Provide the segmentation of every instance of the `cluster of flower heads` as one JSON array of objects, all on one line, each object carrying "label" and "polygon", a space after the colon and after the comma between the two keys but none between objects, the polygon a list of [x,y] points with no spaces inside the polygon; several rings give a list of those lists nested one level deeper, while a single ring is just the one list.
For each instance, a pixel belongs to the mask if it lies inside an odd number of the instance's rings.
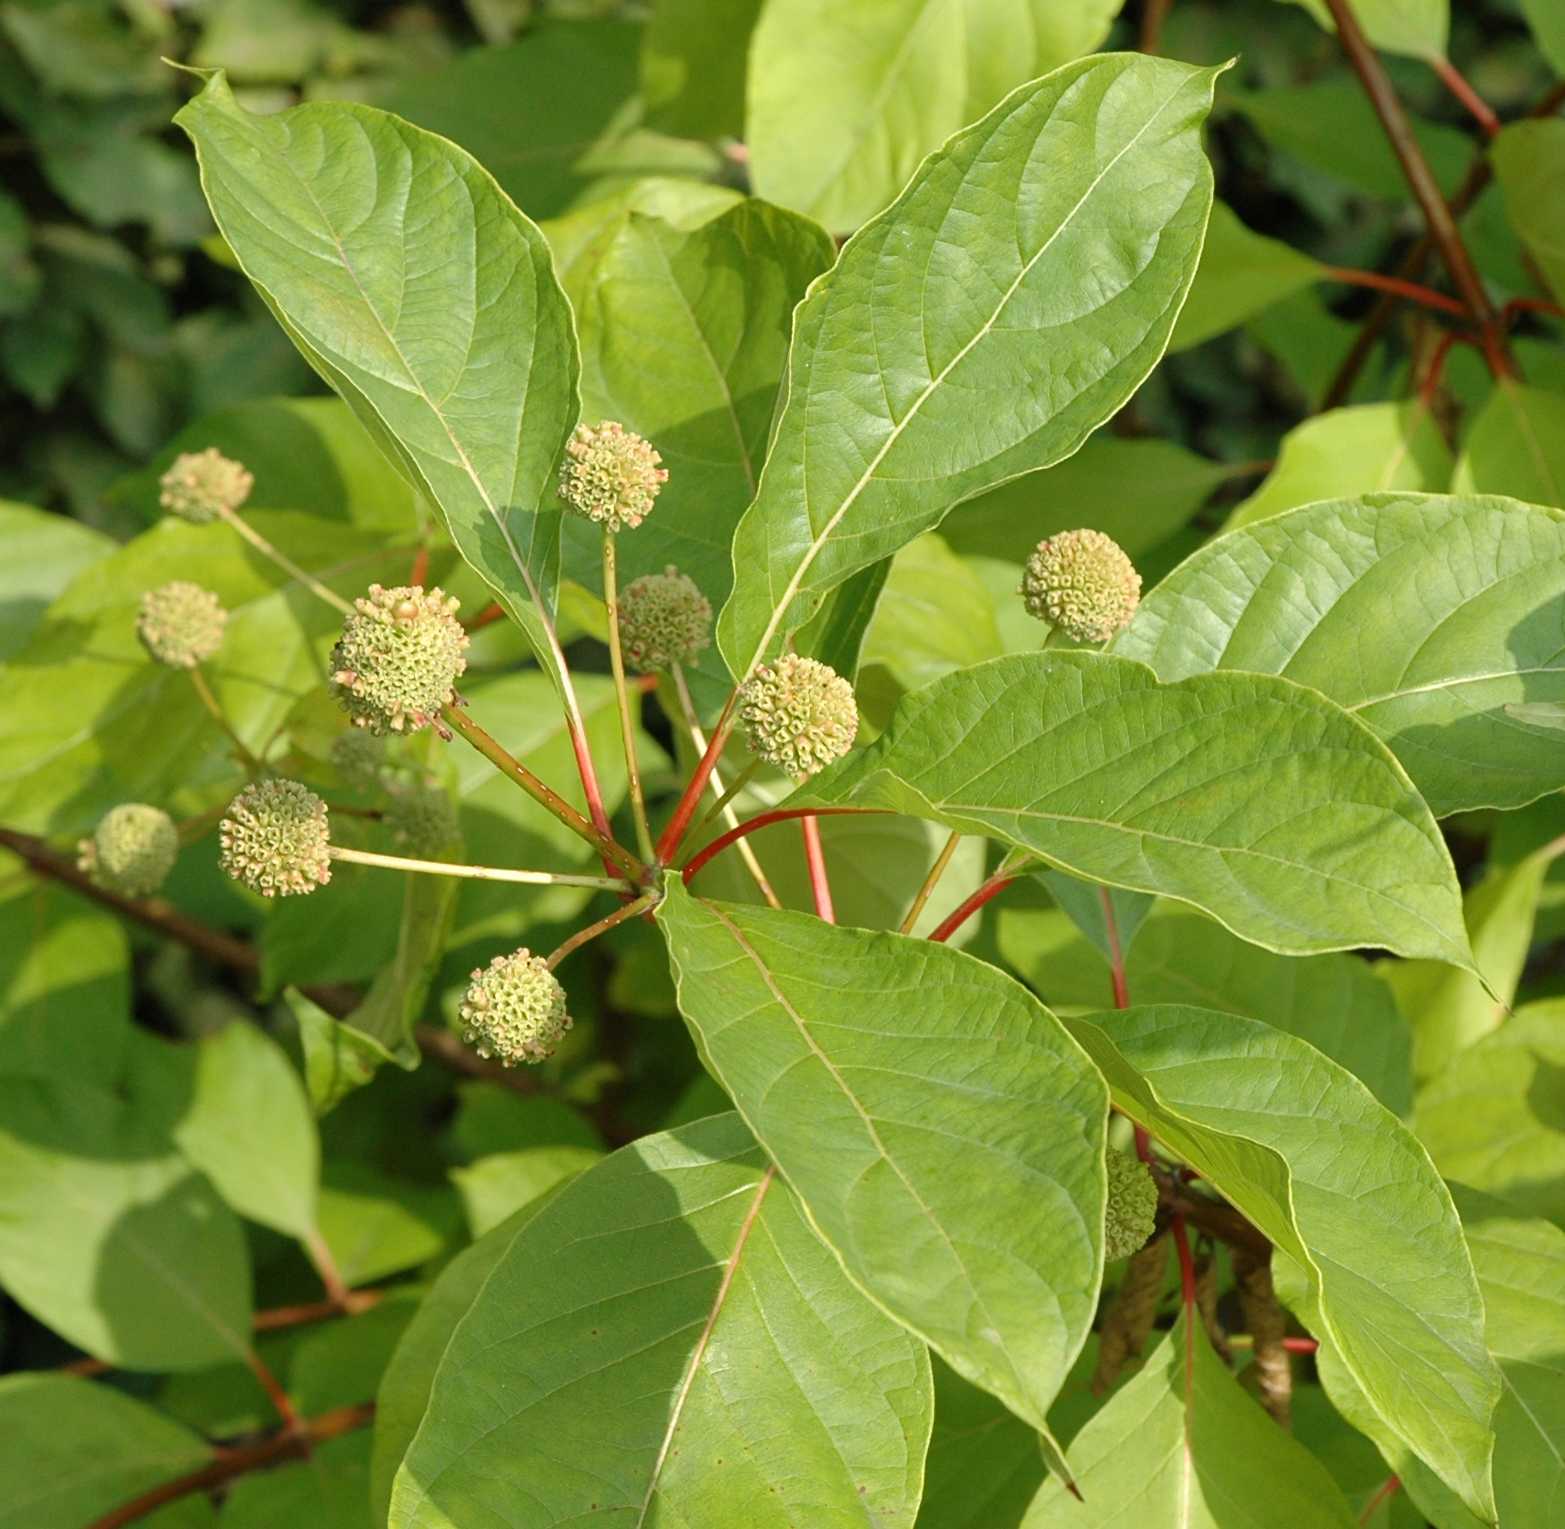
[{"label": "cluster of flower heads", "polygon": [[130,802],[112,808],[99,822],[92,835],[78,844],[78,867],[102,887],[130,897],[146,897],[159,889],[172,869],[179,850],[178,831],[169,815],[154,806]]},{"label": "cluster of flower heads", "polygon": [[254,485],[253,475],[240,463],[226,457],[213,446],[202,451],[180,454],[160,479],[160,504],[170,513],[196,524],[208,523],[223,514],[237,511],[246,501]]},{"label": "cluster of flower heads", "polygon": [[192,582],[178,580],[146,592],[141,599],[137,620],[137,635],[148,653],[158,662],[173,668],[192,670],[213,656],[222,644],[228,614],[213,593]]},{"label": "cluster of flower heads", "polygon": [[1111,1149],[1106,1155],[1108,1191],[1105,1218],[1105,1258],[1109,1261],[1130,1256],[1146,1244],[1154,1231],[1158,1200],[1156,1185],[1148,1168],[1138,1159]]},{"label": "cluster of flower heads", "polygon": [[487,967],[475,969],[459,1009],[465,1041],[486,1058],[496,1058],[506,1067],[543,1061],[552,1055],[564,1033],[572,1027],[564,990],[543,959],[524,948],[494,958]]},{"label": "cluster of flower heads", "polygon": [[388,588],[374,583],[366,597],[358,598],[331,656],[332,682],[353,723],[374,733],[415,731],[429,724],[444,735],[439,713],[455,700],[455,681],[465,672],[468,635],[455,615],[459,602],[436,588],[427,592],[417,585]]},{"label": "cluster of flower heads", "polygon": [[755,670],[739,689],[739,713],[751,752],[793,777],[812,775],[849,751],[856,737],[859,718],[851,685],[829,666],[814,659],[789,653]]},{"label": "cluster of flower heads", "polygon": [[694,581],[670,564],[662,574],[643,575],[626,585],[619,598],[619,628],[624,661],[639,672],[648,673],[693,663],[710,643],[712,608]]},{"label": "cluster of flower heads", "polygon": [[651,511],[657,496],[668,477],[660,455],[647,440],[612,420],[593,427],[579,423],[566,445],[567,459],[560,470],[559,497],[575,512],[605,526],[610,533],[637,528]]},{"label": "cluster of flower heads", "polygon": [[271,778],[248,785],[232,800],[219,827],[220,863],[227,874],[264,897],[304,895],[329,882],[331,873],[329,820],[325,802],[300,782]]},{"label": "cluster of flower heads", "polygon": [[1040,542],[1026,562],[1021,591],[1028,613],[1055,626],[1073,640],[1085,643],[1107,642],[1130,622],[1139,602],[1142,580],[1125,552],[1106,534],[1089,528],[1065,532]]}]

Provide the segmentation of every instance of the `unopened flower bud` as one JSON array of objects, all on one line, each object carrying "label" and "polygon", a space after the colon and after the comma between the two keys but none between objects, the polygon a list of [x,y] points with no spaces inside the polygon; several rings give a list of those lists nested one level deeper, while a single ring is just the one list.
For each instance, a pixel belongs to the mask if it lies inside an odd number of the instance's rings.
[{"label": "unopened flower bud", "polygon": [[619,595],[619,624],[623,655],[628,665],[643,673],[669,669],[674,664],[691,664],[709,644],[713,609],[696,584],[670,564],[663,574],[645,575],[630,582]]},{"label": "unopened flower bud", "polygon": [[160,478],[160,504],[171,513],[195,524],[209,523],[223,513],[237,511],[248,498],[254,483],[253,475],[240,463],[224,456],[213,446],[203,451],[181,454]]},{"label": "unopened flower bud", "polygon": [[1148,1168],[1138,1159],[1112,1149],[1106,1153],[1108,1192],[1105,1217],[1105,1260],[1110,1261],[1130,1256],[1144,1246],[1154,1231],[1158,1199],[1156,1184]]},{"label": "unopened flower bud", "polygon": [[1096,530],[1080,528],[1041,541],[1026,562],[1021,590],[1028,613],[1059,628],[1067,637],[1079,642],[1105,643],[1129,623],[1139,603],[1141,579],[1128,556],[1110,537]]},{"label": "unopened flower bud", "polygon": [[401,851],[416,857],[427,858],[447,848],[456,837],[458,829],[457,815],[446,791],[425,785],[403,787],[391,795],[385,809],[383,822]]},{"label": "unopened flower bud", "polygon": [[493,959],[487,967],[475,969],[459,1010],[466,1042],[476,1048],[480,1056],[499,1059],[504,1066],[542,1062],[552,1055],[564,1033],[571,1028],[564,990],[542,959],[524,947]]},{"label": "unopened flower bud", "polygon": [[270,779],[248,785],[232,800],[219,828],[220,863],[229,876],[265,897],[309,894],[330,880],[329,827],[327,808],[322,799],[297,781]]},{"label": "unopened flower bud", "polygon": [[829,666],[814,659],[789,653],[757,669],[740,689],[739,710],[751,752],[792,776],[809,776],[848,752],[857,734],[858,715],[852,687]]},{"label": "unopened flower bud", "polygon": [[669,473],[660,466],[661,456],[645,439],[612,420],[593,428],[579,423],[566,446],[567,458],[561,469],[559,496],[577,513],[604,525],[610,533],[639,526],[649,513]]},{"label": "unopened flower bud", "polygon": [[175,581],[146,592],[141,600],[137,621],[137,633],[145,649],[158,662],[173,668],[193,669],[216,653],[223,640],[227,614],[215,594],[189,581]]},{"label": "unopened flower bud", "polygon": [[331,655],[332,682],[353,723],[374,733],[414,731],[430,724],[447,737],[439,718],[440,709],[455,699],[454,682],[465,671],[468,636],[455,615],[459,602],[436,588],[426,592],[419,586],[387,588],[377,584],[358,600]]},{"label": "unopened flower bud", "polygon": [[79,842],[77,865],[99,885],[131,897],[146,897],[159,889],[173,867],[179,848],[178,831],[167,813],[150,805],[129,802],[111,809],[98,824],[92,836]]}]

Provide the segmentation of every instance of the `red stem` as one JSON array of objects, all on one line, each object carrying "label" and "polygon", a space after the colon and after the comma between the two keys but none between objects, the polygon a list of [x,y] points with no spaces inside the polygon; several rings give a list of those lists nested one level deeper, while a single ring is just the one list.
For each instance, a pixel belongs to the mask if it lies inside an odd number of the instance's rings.
[{"label": "red stem", "polygon": [[885,810],[849,807],[820,807],[804,809],[780,809],[761,814],[727,832],[704,847],[682,869],[682,879],[687,886],[693,878],[710,860],[734,843],[752,833],[777,822],[814,816],[879,813]]},{"label": "red stem", "polygon": [[1130,1005],[1124,958],[1111,895],[1107,887],[1100,885],[1098,889],[1111,954],[1111,976],[1115,1007],[1123,1010]]},{"label": "red stem", "polygon": [[1359,1519],[1361,1525],[1368,1524],[1380,1507],[1400,1489],[1401,1481],[1397,1475],[1391,1475],[1367,1501]]},{"label": "red stem", "polygon": [[481,629],[503,618],[505,613],[502,606],[497,602],[492,601],[478,612],[473,618],[463,624],[466,630],[471,633]]},{"label": "red stem", "polygon": [[937,942],[947,941],[968,919],[1018,878],[1015,874],[997,872],[987,880],[932,931],[928,938]]},{"label": "red stem", "polygon": [[1519,297],[1508,300],[1501,311],[1502,320],[1508,322],[1519,312],[1536,312],[1559,318],[1565,318],[1565,308],[1554,302],[1539,298]]},{"label": "red stem", "polygon": [[822,920],[828,923],[835,923],[834,908],[817,817],[811,815],[800,819],[805,853],[815,911]]},{"label": "red stem", "polygon": [[1181,1294],[1186,1313],[1187,1324],[1191,1319],[1196,1303],[1196,1284],[1194,1266],[1183,1215],[1176,1212],[1171,1221],[1171,1228],[1178,1256],[1181,1281]]},{"label": "red stem", "polygon": [[425,545],[421,545],[416,552],[410,572],[408,582],[412,586],[422,587],[428,575],[429,559],[429,548]]},{"label": "red stem", "polygon": [[1426,408],[1431,407],[1443,377],[1445,366],[1451,350],[1455,344],[1469,338],[1458,331],[1450,330],[1441,335],[1431,356],[1423,379],[1419,388],[1419,399]]},{"label": "red stem", "polygon": [[1485,136],[1492,139],[1500,133],[1502,124],[1493,111],[1456,67],[1446,57],[1435,57],[1428,62],[1450,92],[1476,120]]},{"label": "red stem", "polygon": [[1282,1339],[1282,1346],[1286,1351],[1303,1355],[1310,1355],[1317,1352],[1319,1346],[1318,1341],[1312,1338],[1287,1336]]},{"label": "red stem", "polygon": [[1369,270],[1328,265],[1324,271],[1325,279],[1344,284],[1368,288],[1399,296],[1427,307],[1461,317],[1467,316],[1467,309],[1460,301],[1423,284]]},{"label": "red stem", "polygon": [[[721,756],[730,732],[729,720],[738,691],[731,695],[714,729],[706,749],[676,806],[674,813],[655,847],[655,857],[660,866],[670,863],[688,829],[711,775]],[[687,869],[685,876],[687,883],[692,872]]]},{"label": "red stem", "polygon": [[253,1350],[246,1354],[245,1361],[269,1397],[287,1431],[296,1432],[301,1428],[301,1422],[282,1384]]}]

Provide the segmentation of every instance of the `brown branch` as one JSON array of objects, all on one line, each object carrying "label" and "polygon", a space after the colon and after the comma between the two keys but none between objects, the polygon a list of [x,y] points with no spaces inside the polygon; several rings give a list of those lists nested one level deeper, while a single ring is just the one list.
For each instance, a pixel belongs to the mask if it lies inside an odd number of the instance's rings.
[{"label": "brown branch", "polygon": [[95,1520],[87,1529],[119,1529],[142,1519],[169,1503],[199,1492],[209,1492],[246,1473],[288,1460],[308,1458],[312,1447],[368,1425],[374,1417],[374,1403],[367,1403],[340,1408],[302,1422],[294,1430],[284,1430],[254,1445],[224,1451],[204,1467],[153,1488]]},{"label": "brown branch", "polygon": [[1158,1164],[1152,1164],[1151,1169],[1158,1188],[1160,1207],[1170,1215],[1180,1215],[1188,1223],[1216,1240],[1259,1257],[1269,1257],[1271,1245],[1269,1239],[1236,1209],[1221,1202],[1191,1193]]},{"label": "brown branch", "polygon": [[1163,26],[1172,7],[1173,0],[1144,0],[1140,24],[1138,44],[1139,50],[1148,54],[1156,54],[1160,51]]}]

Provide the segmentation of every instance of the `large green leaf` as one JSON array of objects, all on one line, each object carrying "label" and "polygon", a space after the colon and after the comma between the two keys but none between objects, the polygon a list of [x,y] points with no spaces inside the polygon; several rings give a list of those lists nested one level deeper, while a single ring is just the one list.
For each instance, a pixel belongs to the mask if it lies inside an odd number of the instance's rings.
[{"label": "large green leaf", "polygon": [[927,940],[835,928],[807,915],[708,902],[690,896],[673,877],[657,918],[669,941],[681,1006],[705,1061],[780,1168],[854,1281],[952,1364],[1046,1434],[1048,1407],[1085,1338],[1094,1312],[1100,1268],[1105,1100],[1101,1081],[1049,1011],[999,969]]},{"label": "large green leaf", "polygon": [[657,0],[647,27],[641,58],[642,79],[650,124],[662,130],[693,138],[742,137],[749,46],[763,0]]},{"label": "large green leaf", "polygon": [[924,1490],[916,1529],[1017,1529],[1027,1508],[1047,1473],[1037,1434],[993,1396],[974,1387],[937,1359],[934,1363],[935,1419],[926,1464]]},{"label": "large green leaf", "polygon": [[985,113],[1015,87],[1098,48],[1123,0],[892,0],[869,7],[844,6],[831,0],[769,0],[753,39],[746,131],[757,186],[763,195],[810,214],[835,231],[849,231],[886,206],[930,152],[956,131]]},{"label": "large green leaf", "polygon": [[1299,1269],[1308,1289],[1298,1304],[1300,1318],[1341,1356],[1381,1420],[1480,1514],[1490,1512],[1491,1415],[1499,1395],[1499,1376],[1484,1346],[1482,1299],[1451,1198],[1416,1140],[1356,1079],[1303,1042],[1253,1020],[1173,1005],[1138,1008],[1066,1022],[1108,1078],[1115,1104],[1243,1211]]},{"label": "large green leaf", "polygon": [[1129,397],[1161,355],[1195,269],[1211,200],[1211,173],[1199,144],[1217,73],[1138,55],[1108,55],[1066,66],[1021,91],[929,158],[894,205],[849,241],[832,272],[815,283],[796,316],[783,411],[755,501],[741,522],[734,543],[735,590],[719,621],[719,644],[735,676],[774,653],[837,584],[890,555],[964,498],[1067,456]]},{"label": "large green leaf", "polygon": [[[1447,43],[1450,20],[1450,0],[1355,0],[1353,12],[1370,43],[1376,48],[1428,60],[1443,57]],[[1309,11],[1323,27],[1334,31],[1334,23],[1325,0],[1291,0]]]},{"label": "large green leaf", "polygon": [[896,810],[995,837],[1082,878],[1177,898],[1203,908],[1246,940],[1293,955],[1370,945],[1470,966],[1454,869],[1434,821],[1397,763],[1367,728],[1315,692],[1273,676],[1224,672],[1162,685],[1146,666],[1096,652],[1014,654],[946,677],[903,699],[880,741],[825,771],[789,800],[799,805],[847,804]]},{"label": "large green leaf", "polygon": [[910,1525],[916,1510],[932,1402],[927,1357],[921,1347],[854,1291],[738,1118],[729,1113],[628,1146],[570,1184],[513,1235],[453,1334],[435,1377],[425,1420],[395,1481],[391,1529],[464,1529],[479,1522],[523,1529],[585,1521],[623,1526],[743,1523],[765,1526]]},{"label": "large green leaf", "polygon": [[114,1388],[62,1374],[19,1373],[0,1378],[0,1478],[6,1482],[5,1500],[0,1503],[0,1529],[79,1529],[152,1487],[201,1467],[212,1458],[212,1449],[201,1437]]},{"label": "large green leaf", "polygon": [[1507,500],[1378,494],[1316,505],[1222,536],[1201,549],[1148,595],[1113,652],[1148,663],[1168,682],[1215,669],[1279,674],[1319,691],[1367,723],[1393,751],[1438,816],[1481,806],[1517,807],[1565,785],[1565,754],[1506,712],[1507,704],[1565,699],[1565,514]]},{"label": "large green leaf", "polygon": [[1565,75],[1565,15],[1552,0],[1521,0],[1521,8],[1529,22],[1539,46],[1558,74]]},{"label": "large green leaf", "polygon": [[547,500],[553,470],[576,418],[576,351],[570,309],[554,277],[546,242],[479,164],[455,145],[385,113],[346,103],[312,103],[266,118],[243,112],[219,72],[176,117],[195,143],[208,200],[241,266],[305,355],[410,479],[440,510],[460,551],[529,636],[545,668],[558,672],[549,630],[561,514]]},{"label": "large green leaf", "polygon": [[1137,1529],[1156,1524],[1192,1529],[1350,1529],[1356,1521],[1335,1483],[1314,1456],[1275,1425],[1216,1357],[1204,1332],[1186,1310],[1139,1371],[1084,1428],[1072,1446],[1082,1501],[1073,1500],[1058,1479],[1044,1482],[1023,1521],[1023,1529]]},{"label": "large green leaf", "polygon": [[223,1510],[221,1529],[273,1529],[279,1525],[309,1525],[311,1529],[375,1529],[367,1515],[366,1501],[371,1441],[367,1432],[355,1432],[315,1446],[307,1463],[251,1473],[239,1480],[229,1491]]},{"label": "large green leaf", "polygon": [[249,1262],[240,1225],[204,1179],[124,1097],[80,1084],[30,1078],[0,1080],[0,1283],[21,1305],[69,1340],[101,1359],[131,1369],[193,1369],[246,1354],[251,1317]]},{"label": "large green leaf", "polygon": [[23,649],[49,603],[64,590],[78,572],[117,550],[113,539],[66,515],[50,513],[19,504],[0,501],[0,540],[6,548],[6,562],[0,570],[0,661]]},{"label": "large green leaf", "polygon": [[1565,395],[1506,379],[1499,381],[1465,435],[1452,484],[1457,493],[1501,494],[1565,510]]},{"label": "large green leaf", "polygon": [[1490,153],[1510,222],[1556,292],[1565,286],[1565,123],[1554,117],[1513,123],[1505,127],[1491,145]]}]

